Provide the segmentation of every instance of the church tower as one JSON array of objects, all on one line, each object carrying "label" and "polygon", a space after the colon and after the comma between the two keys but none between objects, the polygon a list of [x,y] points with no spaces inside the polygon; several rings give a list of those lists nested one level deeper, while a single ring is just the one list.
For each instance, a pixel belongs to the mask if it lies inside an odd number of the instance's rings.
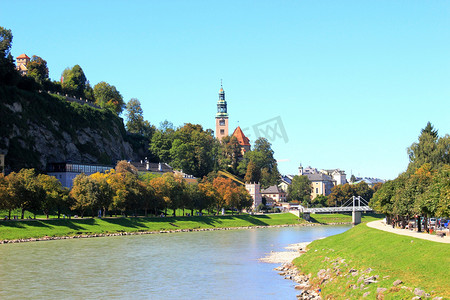
[{"label": "church tower", "polygon": [[228,136],[228,122],[227,103],[225,99],[225,93],[221,83],[221,88],[219,92],[219,99],[217,103],[216,125],[216,138],[220,141],[223,137]]}]

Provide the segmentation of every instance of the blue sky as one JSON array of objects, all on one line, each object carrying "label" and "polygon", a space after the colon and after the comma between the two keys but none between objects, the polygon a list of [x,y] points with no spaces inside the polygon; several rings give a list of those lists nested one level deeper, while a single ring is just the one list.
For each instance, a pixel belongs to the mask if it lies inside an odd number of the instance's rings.
[{"label": "blue sky", "polygon": [[275,126],[274,119],[284,126],[284,134],[270,138],[281,173],[296,174],[299,164],[327,169],[339,168],[355,175],[392,179],[407,168],[408,160],[406,149],[414,142],[427,122],[431,121],[441,136],[450,132],[450,2],[446,1],[103,1],[21,1],[19,5],[12,1],[2,1],[0,25],[13,31],[12,55],[38,55],[47,60],[51,79],[58,80],[64,68],[80,64],[92,86],[103,80],[117,87],[126,101],[135,97],[141,101],[145,118],[157,126],[166,119],[178,126],[188,122],[214,129],[216,106],[221,78],[226,95],[231,132],[239,124],[254,142],[255,136],[254,125]]}]

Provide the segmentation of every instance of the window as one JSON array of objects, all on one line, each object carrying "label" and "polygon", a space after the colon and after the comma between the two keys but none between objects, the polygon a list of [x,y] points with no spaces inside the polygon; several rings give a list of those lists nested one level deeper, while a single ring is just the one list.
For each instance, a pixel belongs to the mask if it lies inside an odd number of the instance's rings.
[{"label": "window", "polygon": [[219,120],[219,125],[221,126],[225,126],[225,120]]},{"label": "window", "polygon": [[220,129],[220,133],[221,135],[225,134],[224,131],[224,129]]},{"label": "window", "polygon": [[316,189],[316,194],[320,193],[319,192],[319,189],[317,187]]}]

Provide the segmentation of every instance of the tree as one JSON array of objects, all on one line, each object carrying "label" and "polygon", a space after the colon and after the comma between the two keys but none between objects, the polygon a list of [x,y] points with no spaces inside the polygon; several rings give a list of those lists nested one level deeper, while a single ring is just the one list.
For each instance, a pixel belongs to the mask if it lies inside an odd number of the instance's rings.
[{"label": "tree", "polygon": [[205,209],[215,206],[217,207],[216,203],[220,200],[220,196],[213,184],[213,182],[207,181],[203,181],[205,182],[199,183],[199,190],[202,194],[202,197],[197,199],[199,202],[196,203],[196,206],[200,213],[202,213],[202,210]]},{"label": "tree", "polygon": [[103,173],[98,172],[89,176],[95,183],[97,187],[97,200],[95,204],[94,210],[101,209],[103,213],[103,217],[105,217],[108,209],[110,208],[113,200],[114,192],[111,186],[108,181],[109,177],[113,172],[107,172]]},{"label": "tree", "polygon": [[40,84],[42,84],[49,79],[49,70],[47,66],[47,62],[39,56],[33,55],[31,59],[26,66],[28,70],[27,75],[28,76],[33,78]]},{"label": "tree", "polygon": [[408,175],[412,175],[419,168],[426,163],[430,163],[432,169],[439,169],[444,164],[450,164],[450,136],[448,135],[442,138],[438,138],[437,134],[437,130],[434,130],[433,126],[428,122],[426,127],[421,132],[418,143],[413,143],[408,149],[409,163],[407,171]]},{"label": "tree", "polygon": [[312,200],[311,205],[312,203],[312,207],[326,207],[327,205],[327,196],[323,195],[318,195]]},{"label": "tree", "polygon": [[130,173],[136,176],[138,176],[138,172],[137,168],[130,163],[124,160],[120,160],[116,165],[115,170],[117,173]]},{"label": "tree", "polygon": [[13,172],[7,176],[9,183],[8,187],[11,198],[14,203],[14,207],[21,208],[21,219],[24,219],[24,214],[25,210],[36,212],[40,207],[46,196],[45,191],[39,183],[34,169],[22,169],[17,173]]},{"label": "tree", "polygon": [[350,178],[350,182],[353,183],[357,181],[355,176],[352,174]]},{"label": "tree", "polygon": [[43,174],[39,174],[37,177],[38,183],[40,184],[46,195],[41,204],[41,207],[48,220],[51,211],[56,208],[60,205],[59,201],[62,201],[63,193],[63,188],[61,183],[56,177]]},{"label": "tree", "polygon": [[214,137],[207,131],[204,131],[201,125],[186,123],[184,126],[176,130],[174,134],[174,139],[170,151],[171,163],[172,167],[183,170],[185,173],[193,175],[197,177],[203,177],[212,171],[214,163],[212,154]]},{"label": "tree", "polygon": [[63,71],[62,76],[62,88],[64,92],[77,97],[86,97],[85,92],[87,85],[87,79],[82,68],[78,65],[76,65],[72,68],[67,68]]},{"label": "tree", "polygon": [[439,171],[434,177],[432,182],[427,192],[428,196],[433,203],[437,203],[436,216],[441,217],[450,217],[450,165],[446,164]]},{"label": "tree", "polygon": [[11,30],[5,28],[0,26],[0,55],[2,58],[6,58],[10,53],[10,51],[12,44],[12,40],[13,38]]},{"label": "tree", "polygon": [[147,135],[150,139],[154,130],[148,121],[144,120],[143,114],[143,110],[142,110],[140,101],[135,98],[131,98],[126,105],[126,120],[127,118],[126,126],[128,132],[143,135]]},{"label": "tree", "polygon": [[125,104],[122,96],[115,86],[109,84],[103,81],[94,86],[93,92],[96,104],[103,108],[110,109],[118,115],[124,110]]},{"label": "tree", "polygon": [[89,209],[93,210],[93,209],[97,203],[99,191],[98,192],[98,187],[93,179],[83,173],[81,173],[74,178],[72,188],[70,192],[70,196],[75,200],[71,208],[80,212],[81,218],[83,218],[85,211]]},{"label": "tree", "polygon": [[234,183],[228,178],[218,177],[214,179],[213,184],[214,189],[217,191],[217,196],[215,204],[216,204],[216,213],[219,214],[220,209],[225,207],[227,204],[231,203],[235,199],[231,199],[233,196]]},{"label": "tree", "polygon": [[266,138],[260,137],[255,142],[254,150],[246,152],[243,159],[238,166],[238,170],[242,177],[246,173],[248,165],[251,160],[255,164],[257,168],[261,170],[261,175],[260,182],[262,187],[267,187],[273,185],[277,185],[280,177],[280,174],[278,170],[277,163],[274,157],[274,152],[271,148],[271,145]]},{"label": "tree", "polygon": [[297,200],[305,204],[307,203],[311,204],[311,194],[312,190],[311,181],[307,178],[309,177],[302,175],[304,176],[294,176],[291,185],[289,185],[288,190],[288,197],[289,201]]},{"label": "tree", "polygon": [[175,131],[173,128],[173,124],[166,120],[160,124],[160,128],[155,131],[151,139],[150,150],[154,156],[158,157],[160,162],[171,163],[171,156],[170,151],[172,147],[172,143],[175,137]]},{"label": "tree", "polygon": [[19,82],[20,76],[16,70],[16,67],[14,63],[14,60],[10,52],[12,44],[13,36],[11,30],[5,28],[0,26],[0,84],[15,85]]},{"label": "tree", "polygon": [[247,171],[245,175],[244,179],[246,183],[259,183],[260,181],[261,176],[261,172],[259,168],[257,168],[256,164],[251,160],[248,165],[247,167]]},{"label": "tree", "polygon": [[353,194],[355,194],[355,196],[360,196],[366,200],[368,202],[370,201],[373,195],[374,191],[373,189],[369,187],[369,186],[365,181],[361,181],[361,182],[351,187],[354,189],[354,190]]}]

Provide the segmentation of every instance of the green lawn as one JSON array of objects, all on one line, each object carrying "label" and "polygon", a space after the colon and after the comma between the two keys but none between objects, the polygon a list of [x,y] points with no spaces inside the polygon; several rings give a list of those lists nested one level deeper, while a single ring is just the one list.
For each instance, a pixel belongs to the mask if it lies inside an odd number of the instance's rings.
[{"label": "green lawn", "polygon": [[[323,293],[333,299],[349,299],[362,298],[363,293],[370,292],[369,299],[375,299],[377,287],[388,288],[384,294],[386,299],[410,299],[414,296],[412,292],[400,286],[405,286],[412,289],[419,288],[432,295],[432,297],[439,296],[450,298],[450,286],[448,282],[450,275],[450,258],[449,253],[450,245],[398,235],[370,228],[365,225],[361,224],[344,233],[315,241],[309,245],[309,251],[293,261],[299,269],[306,274],[313,274],[313,282],[321,287]],[[362,289],[357,281],[367,268],[373,268],[369,275],[379,275],[378,282],[367,285],[368,289]],[[330,269],[333,279],[325,284],[319,284],[317,274],[320,269]],[[351,276],[348,271],[352,268],[358,270],[358,276]],[[393,287],[393,282],[398,279],[404,282],[397,287]],[[353,289],[352,284],[357,285],[358,289]]]},{"label": "green lawn", "polygon": [[212,216],[190,217],[145,218],[141,217],[133,218],[106,218],[62,219],[12,221],[0,221],[0,240],[5,240],[42,237],[47,236],[69,236],[81,234],[89,234],[123,232],[152,231],[187,229],[214,228],[229,227],[262,226],[307,223],[290,213],[284,214],[277,214],[257,215],[253,216],[245,214],[230,216]]},{"label": "green lawn", "polygon": [[[310,215],[311,219],[312,222],[324,224],[335,223],[351,223],[352,221],[352,216],[351,211],[350,213],[346,213],[326,214],[312,214]],[[361,219],[362,223],[373,221],[379,219],[384,218],[384,215],[380,214],[372,213],[362,213]]]}]

